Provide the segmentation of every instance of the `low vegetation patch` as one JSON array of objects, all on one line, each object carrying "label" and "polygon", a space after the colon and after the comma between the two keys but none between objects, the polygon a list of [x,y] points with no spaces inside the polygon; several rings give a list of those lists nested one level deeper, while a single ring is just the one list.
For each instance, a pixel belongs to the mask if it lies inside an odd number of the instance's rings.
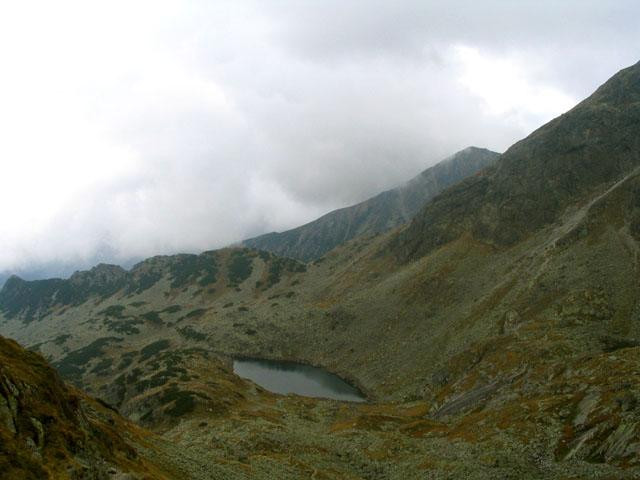
[{"label": "low vegetation patch", "polygon": [[125,290],[125,293],[128,295],[139,294],[147,290],[155,285],[162,277],[162,272],[158,270],[151,270],[149,271],[136,273]]},{"label": "low vegetation patch", "polygon": [[166,409],[165,412],[169,415],[175,417],[179,417],[194,411],[196,404],[195,398],[199,397],[206,400],[210,400],[208,396],[199,392],[197,392],[186,390],[180,390],[176,385],[172,385],[160,398],[161,405],[167,405],[172,403],[172,406]]},{"label": "low vegetation patch", "polygon": [[147,345],[141,349],[140,354],[140,361],[145,361],[159,352],[167,349],[170,345],[170,341],[166,339],[162,339]]},{"label": "low vegetation patch", "polygon": [[124,318],[124,311],[126,307],[122,305],[112,305],[101,311],[97,313],[100,315],[103,315],[107,317],[111,317],[120,319]]},{"label": "low vegetation patch", "polygon": [[206,313],[207,309],[199,308],[191,311],[177,320],[177,322],[180,322],[186,319],[193,319],[198,318],[202,316]]},{"label": "low vegetation patch", "polygon": [[143,314],[142,317],[146,320],[155,325],[156,325],[160,326],[164,324],[158,312],[154,311],[150,311]]},{"label": "low vegetation patch", "polygon": [[113,364],[113,358],[104,358],[97,363],[91,371],[91,373],[101,376],[108,374]]},{"label": "low vegetation patch", "polygon": [[116,342],[121,342],[122,338],[112,337],[104,337],[98,339],[86,346],[70,353],[61,360],[54,363],[54,366],[62,376],[72,381],[77,382],[82,374],[83,374],[87,364],[92,360],[105,354],[104,348],[110,344]]},{"label": "low vegetation patch", "polygon": [[217,258],[215,252],[209,252],[199,255],[181,255],[175,258],[174,262],[169,267],[172,288],[182,288],[197,282],[201,286],[205,286],[216,282],[218,270]]},{"label": "low vegetation patch", "polygon": [[197,341],[203,341],[207,339],[207,335],[194,329],[192,326],[187,326],[177,330],[185,338]]},{"label": "low vegetation patch", "polygon": [[123,319],[114,320],[106,319],[104,321],[104,325],[111,331],[122,334],[127,335],[132,335],[140,333],[140,330],[136,326],[143,324],[144,320],[137,318],[125,318]]},{"label": "low vegetation patch", "polygon": [[53,341],[53,343],[59,346],[60,345],[64,344],[66,341],[67,340],[72,337],[70,334],[66,334],[56,337]]},{"label": "low vegetation patch", "polygon": [[267,289],[279,283],[284,273],[301,273],[306,271],[306,265],[303,263],[293,259],[272,256],[270,262],[266,282],[263,289]]},{"label": "low vegetation patch", "polygon": [[234,285],[238,285],[248,278],[252,274],[253,264],[252,258],[248,254],[248,250],[246,249],[233,251],[228,266],[228,277],[230,282]]},{"label": "low vegetation patch", "polygon": [[179,305],[175,304],[177,305],[171,305],[160,311],[159,313],[167,313],[172,314],[181,311],[182,307],[183,306]]},{"label": "low vegetation patch", "polygon": [[132,364],[134,358],[136,354],[136,352],[125,352],[121,357],[120,363],[118,364],[117,369],[119,370],[123,370]]},{"label": "low vegetation patch", "polygon": [[173,405],[165,410],[166,413],[174,417],[178,417],[192,412],[195,408],[194,392],[190,391],[182,391],[174,386],[163,395],[160,399],[162,406],[173,402]]}]

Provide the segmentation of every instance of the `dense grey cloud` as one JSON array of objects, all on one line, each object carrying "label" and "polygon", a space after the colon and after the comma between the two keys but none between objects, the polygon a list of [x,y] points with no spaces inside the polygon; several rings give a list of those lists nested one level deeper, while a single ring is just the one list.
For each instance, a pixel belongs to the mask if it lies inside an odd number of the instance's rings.
[{"label": "dense grey cloud", "polygon": [[471,144],[501,150],[573,105],[619,69],[636,62],[640,37],[636,24],[640,8],[635,1],[428,2],[422,1],[180,1],[48,2],[42,1],[0,6],[0,54],[9,73],[0,78],[0,113],[2,184],[0,190],[0,271],[53,262],[84,265],[96,259],[120,261],[152,255],[219,247],[259,233],[289,228],[398,184],[442,158]]}]

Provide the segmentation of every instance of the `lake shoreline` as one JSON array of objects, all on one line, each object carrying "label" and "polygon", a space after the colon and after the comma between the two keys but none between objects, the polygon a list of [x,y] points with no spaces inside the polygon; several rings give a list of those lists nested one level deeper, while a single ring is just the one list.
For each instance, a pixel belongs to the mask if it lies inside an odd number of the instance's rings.
[{"label": "lake shoreline", "polygon": [[365,393],[347,380],[325,368],[290,360],[276,360],[239,355],[232,358],[232,365],[233,373],[242,378],[252,381],[264,389],[273,393],[285,395],[294,394],[311,398],[316,398],[357,403],[368,403],[368,399]]}]

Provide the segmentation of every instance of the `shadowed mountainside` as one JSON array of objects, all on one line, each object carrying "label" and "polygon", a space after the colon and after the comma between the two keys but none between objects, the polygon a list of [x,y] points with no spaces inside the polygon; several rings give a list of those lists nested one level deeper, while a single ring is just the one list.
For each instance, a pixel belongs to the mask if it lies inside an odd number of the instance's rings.
[{"label": "shadowed mountainside", "polygon": [[478,240],[497,245],[513,245],[534,231],[555,221],[569,204],[586,199],[601,186],[618,181],[640,163],[640,63],[623,70],[600,87],[595,93],[568,112],[553,120],[507,150],[495,167],[478,176],[471,177],[445,192],[429,203],[414,219],[408,229],[395,239],[394,243],[404,258],[415,258],[438,246],[460,237],[463,232],[469,232]]}]

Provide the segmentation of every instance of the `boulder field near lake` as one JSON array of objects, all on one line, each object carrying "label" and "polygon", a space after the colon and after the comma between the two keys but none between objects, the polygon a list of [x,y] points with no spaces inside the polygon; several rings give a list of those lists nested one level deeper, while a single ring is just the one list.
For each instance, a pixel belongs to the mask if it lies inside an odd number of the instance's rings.
[{"label": "boulder field near lake", "polygon": [[[3,359],[0,374],[0,463],[24,474],[38,471],[42,478],[291,479],[583,479],[631,479],[640,477],[640,63],[618,72],[587,99],[497,156],[492,154],[485,169],[474,163],[464,175],[428,195],[412,215],[372,228],[322,243],[322,251],[293,251],[288,236],[274,237],[269,249],[236,248],[147,259],[128,270],[105,264],[63,279],[32,281],[9,277],[0,293],[0,333],[37,353],[27,352],[11,341],[0,342]],[[324,368],[357,387],[367,400],[359,403],[272,393],[233,374],[234,357],[297,362]],[[365,223],[379,216],[373,205]]]}]

